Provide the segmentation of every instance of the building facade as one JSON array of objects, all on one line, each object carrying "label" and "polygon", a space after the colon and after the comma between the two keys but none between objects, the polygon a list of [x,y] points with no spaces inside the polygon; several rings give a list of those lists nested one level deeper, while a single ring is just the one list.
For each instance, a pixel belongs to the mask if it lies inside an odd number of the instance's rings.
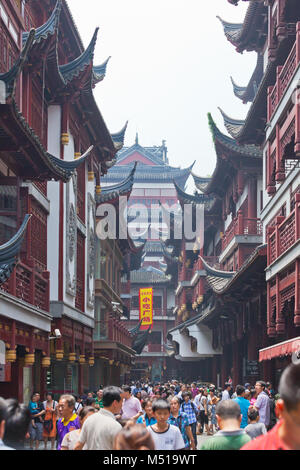
[{"label": "building facade", "polygon": [[[228,135],[221,133],[209,114],[209,121],[217,156],[217,166],[211,178],[193,177],[199,191],[216,199],[210,210],[205,210],[204,227],[204,250],[194,265],[194,272],[185,281],[197,285],[200,279],[204,281],[200,289],[203,300],[186,321],[180,323],[168,335],[177,354],[196,339],[198,350],[201,339],[192,329],[207,326],[212,334],[212,347],[222,353],[218,355],[207,354],[199,363],[199,377],[222,386],[229,375],[235,384],[255,381],[262,377],[276,385],[283,369],[291,360],[292,353],[299,350],[299,198],[299,146],[298,142],[299,124],[298,76],[299,62],[299,3],[292,0],[265,1],[250,1],[244,22],[240,24],[232,24],[220,18],[226,37],[238,52],[253,51],[257,52],[257,65],[247,86],[238,86],[232,78],[234,95],[246,103],[250,101],[251,105],[245,120],[233,119],[221,110]],[[194,355],[190,345],[185,351],[186,361]],[[188,198],[188,195],[178,194],[179,198]],[[238,1],[230,2],[237,5]]]},{"label": "building facade", "polygon": [[[92,256],[95,240],[95,220],[96,194],[100,187],[100,180],[119,148],[118,134],[111,135],[107,129],[93,96],[93,87],[104,78],[107,62],[97,68],[94,63],[94,51],[98,30],[96,30],[88,47],[84,48],[66,1],[40,1],[5,1],[1,2],[1,79],[2,89],[0,117],[1,123],[1,233],[2,252],[5,256],[8,240],[13,249],[20,236],[24,237],[16,264],[8,279],[2,277],[1,294],[0,340],[5,343],[6,351],[5,377],[1,377],[0,396],[13,397],[26,402],[33,390],[43,394],[46,388],[57,394],[70,391],[82,393],[89,385],[89,373],[94,363],[93,333],[94,325],[94,260]],[[14,235],[24,219],[24,223],[15,239]],[[54,336],[54,330],[59,330],[60,335]]]},{"label": "building facade", "polygon": [[193,167],[185,169],[170,167],[165,142],[159,147],[144,147],[140,145],[137,134],[135,144],[130,147],[124,147],[118,154],[116,163],[102,180],[103,189],[108,184],[119,182],[129,174],[135,162],[137,162],[133,188],[128,203],[128,222],[130,235],[135,242],[144,243],[143,251],[140,268],[129,271],[122,279],[122,298],[130,312],[128,327],[133,329],[139,320],[139,289],[153,287],[153,327],[147,339],[147,343],[140,354],[136,356],[134,365],[131,370],[131,379],[135,380],[146,377],[154,381],[161,381],[165,378],[175,376],[176,372],[175,361],[169,357],[165,347],[167,331],[174,325],[173,309],[175,305],[174,287],[171,277],[164,273],[165,259],[164,246],[160,239],[166,232],[167,227],[163,220],[163,216],[161,206],[177,208],[178,204],[174,181],[183,189]]}]

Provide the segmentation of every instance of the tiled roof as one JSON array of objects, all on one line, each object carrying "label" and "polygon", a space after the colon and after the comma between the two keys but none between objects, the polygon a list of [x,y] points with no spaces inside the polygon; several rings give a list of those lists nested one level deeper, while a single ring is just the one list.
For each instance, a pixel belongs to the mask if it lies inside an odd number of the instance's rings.
[{"label": "tiled roof", "polygon": [[[58,0],[54,9],[52,13],[47,22],[42,25],[35,30],[36,34],[35,35],[35,43],[39,43],[43,40],[47,39],[48,36],[53,35],[57,32],[59,24],[59,20],[62,6],[62,0]],[[23,44],[27,42],[30,32],[22,32],[22,40]]]},{"label": "tiled roof", "polygon": [[174,182],[174,185],[177,192],[178,198],[181,201],[185,204],[204,205],[206,210],[209,210],[214,202],[214,198],[206,195],[207,194],[200,194],[190,195],[186,193]]},{"label": "tiled roof", "polygon": [[266,245],[259,245],[245,261],[238,271],[234,272],[222,271],[214,269],[210,266],[202,259],[207,275],[206,280],[216,294],[222,294],[226,292],[234,283],[247,268],[251,265],[254,260],[260,256],[265,256],[266,250]]},{"label": "tiled roof", "polygon": [[158,270],[156,272],[148,270],[148,272],[145,268],[141,268],[140,270],[131,271],[130,275],[130,279],[131,283],[142,283],[151,284],[166,283],[170,282],[170,276],[166,276],[162,271]]},{"label": "tiled roof", "polygon": [[232,83],[235,96],[236,96],[243,101],[243,103],[251,102],[253,101],[258,89],[263,77],[264,72],[263,71],[263,65],[264,59],[262,54],[258,54],[257,60],[257,64],[248,85],[245,87],[238,86],[234,81],[232,77],[231,78]]},{"label": "tiled roof", "polygon": [[211,180],[211,177],[202,177],[195,175],[193,172],[191,173],[194,179],[195,184],[197,188],[198,189],[202,192],[204,192]]},{"label": "tiled roof", "polygon": [[262,30],[265,35],[267,34],[267,29],[265,21],[265,16],[268,10],[266,5],[262,1],[256,0],[251,0],[244,19],[243,23],[232,23],[225,21],[217,15],[217,18],[221,21],[225,35],[229,41],[235,46],[238,52],[242,52],[246,50],[250,51],[259,49],[262,45],[262,40],[257,30]]},{"label": "tiled roof", "polygon": [[107,66],[108,63],[111,57],[110,55],[107,60],[102,64],[98,66],[93,66],[93,85],[97,84],[103,80],[106,74]]},{"label": "tiled roof", "polygon": [[122,130],[117,133],[111,134],[112,139],[114,143],[116,150],[118,151],[122,149],[124,144],[125,135],[127,128],[128,124],[128,120],[125,125],[122,129]]},{"label": "tiled roof", "polygon": [[93,61],[94,55],[94,51],[97,39],[99,28],[96,28],[95,32],[89,45],[81,55],[77,58],[69,63],[59,66],[60,72],[66,84],[79,76],[81,72],[91,65]]},{"label": "tiled roof", "polygon": [[242,156],[249,157],[262,158],[262,151],[258,146],[254,145],[240,145],[237,140],[232,138],[225,135],[219,130],[214,121],[210,113],[208,116],[209,124],[214,139],[215,145],[219,144],[230,152]]},{"label": "tiled roof", "polygon": [[[192,166],[185,169],[171,167],[166,165],[166,166],[151,165],[151,166],[139,162],[136,170],[135,177],[135,181],[138,182],[152,181],[166,183],[172,183],[174,178],[179,184],[184,185],[191,173]],[[108,183],[124,179],[134,164],[132,163],[125,165],[114,165],[102,179],[103,182]]]},{"label": "tiled roof", "polygon": [[245,121],[243,120],[235,119],[230,117],[220,108],[218,108],[220,111],[224,120],[224,124],[229,134],[234,138],[239,134],[241,130],[245,123]]},{"label": "tiled roof", "polygon": [[96,202],[99,204],[116,199],[120,196],[129,194],[131,191],[133,186],[134,180],[135,171],[136,171],[137,162],[136,161],[133,168],[130,172],[126,179],[125,179],[119,183],[112,186],[104,186],[102,189],[100,194],[96,196]]}]

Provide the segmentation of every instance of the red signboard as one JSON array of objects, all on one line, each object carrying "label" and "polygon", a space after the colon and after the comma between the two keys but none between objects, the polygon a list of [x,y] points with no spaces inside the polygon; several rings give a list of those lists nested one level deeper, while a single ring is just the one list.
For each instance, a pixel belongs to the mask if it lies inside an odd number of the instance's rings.
[{"label": "red signboard", "polygon": [[140,289],[139,290],[139,318],[142,322],[141,326],[141,330],[146,330],[151,326],[153,326],[153,289],[151,288],[142,288]]}]

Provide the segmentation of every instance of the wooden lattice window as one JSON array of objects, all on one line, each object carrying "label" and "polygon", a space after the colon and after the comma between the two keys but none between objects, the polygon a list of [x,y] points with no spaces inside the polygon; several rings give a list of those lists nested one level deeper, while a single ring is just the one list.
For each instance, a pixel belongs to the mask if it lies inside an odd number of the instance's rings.
[{"label": "wooden lattice window", "polygon": [[47,104],[44,98],[44,86],[41,80],[33,80],[32,85],[32,115],[31,126],[39,138],[44,147],[47,148],[47,139],[48,121],[48,117]]},{"label": "wooden lattice window", "polygon": [[85,166],[83,163],[77,171],[78,190],[77,193],[77,214],[83,223],[85,223]]},{"label": "wooden lattice window", "polygon": [[31,256],[36,262],[40,270],[42,271],[46,270],[47,266],[47,214],[40,205],[32,198],[31,207],[32,216],[31,219]]}]

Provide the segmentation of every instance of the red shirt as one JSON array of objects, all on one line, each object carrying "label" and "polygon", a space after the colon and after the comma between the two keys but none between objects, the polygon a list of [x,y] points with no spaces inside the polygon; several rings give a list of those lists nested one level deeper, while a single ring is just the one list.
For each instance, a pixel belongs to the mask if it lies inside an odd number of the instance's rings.
[{"label": "red shirt", "polygon": [[246,444],[239,450],[290,450],[283,441],[279,438],[279,429],[283,421],[279,421],[268,433],[258,437]]}]

